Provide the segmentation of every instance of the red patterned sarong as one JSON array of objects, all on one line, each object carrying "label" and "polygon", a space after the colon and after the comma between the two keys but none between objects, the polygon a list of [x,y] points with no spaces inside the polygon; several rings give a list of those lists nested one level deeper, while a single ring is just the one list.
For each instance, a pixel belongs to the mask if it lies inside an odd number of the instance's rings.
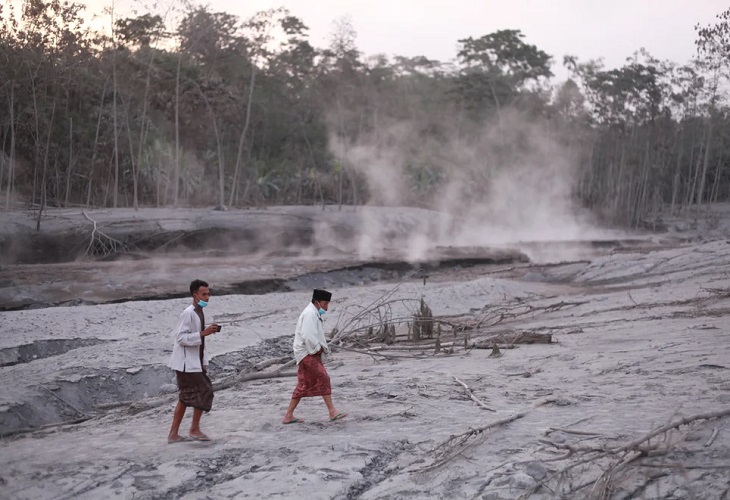
[{"label": "red patterned sarong", "polygon": [[321,353],[313,354],[307,356],[301,360],[298,366],[298,383],[292,395],[292,399],[296,399],[304,397],[309,397],[331,395],[331,390],[330,379],[322,361]]}]

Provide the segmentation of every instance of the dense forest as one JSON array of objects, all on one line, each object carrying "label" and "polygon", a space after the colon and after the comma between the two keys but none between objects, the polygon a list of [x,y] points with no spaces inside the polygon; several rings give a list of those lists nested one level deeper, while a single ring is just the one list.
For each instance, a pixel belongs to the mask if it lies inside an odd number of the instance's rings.
[{"label": "dense forest", "polygon": [[[16,9],[0,4],[0,185],[4,206],[61,207],[259,206],[271,204],[396,204],[443,208],[447,199],[465,204],[491,196],[503,172],[514,172],[518,183],[535,181],[614,224],[637,227],[654,214],[681,211],[730,199],[730,121],[727,88],[730,65],[730,10],[717,16],[715,24],[696,27],[696,58],[683,64],[658,60],[640,48],[620,68],[606,69],[600,61],[581,61],[569,55],[557,58],[526,42],[520,30],[503,30],[459,40],[457,60],[446,63],[419,57],[365,55],[358,50],[355,30],[346,18],[335,22],[328,47],[311,46],[304,22],[282,9],[261,12],[247,20],[195,4],[162,14],[148,13],[124,19],[108,9],[108,30],[99,32],[86,27],[83,6],[62,0],[26,0]],[[572,77],[556,83],[555,64],[564,64]],[[543,185],[557,178],[570,180],[556,188]]]}]

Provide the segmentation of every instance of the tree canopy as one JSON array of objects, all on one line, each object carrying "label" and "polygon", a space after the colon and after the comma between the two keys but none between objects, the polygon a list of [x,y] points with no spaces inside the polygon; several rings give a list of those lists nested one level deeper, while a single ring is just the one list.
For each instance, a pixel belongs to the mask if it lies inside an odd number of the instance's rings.
[{"label": "tree canopy", "polygon": [[357,47],[357,34],[347,18],[337,22],[328,47],[312,46],[305,22],[283,9],[265,10],[246,20],[199,5],[187,5],[168,19],[154,13],[112,19],[110,33],[97,33],[84,24],[82,5],[58,0],[25,0],[18,10],[0,4],[0,185],[6,205],[117,207],[342,203],[395,203],[437,207],[457,189],[460,200],[488,196],[496,174],[528,163],[535,173],[558,161],[569,165],[570,190],[565,195],[609,221],[634,227],[652,213],[729,200],[730,184],[727,149],[730,142],[730,121],[726,85],[730,76],[730,10],[719,14],[714,24],[697,27],[697,57],[685,63],[658,60],[640,48],[619,68],[604,68],[600,61],[580,61],[569,54],[562,59],[571,76],[567,81],[554,81],[554,57],[526,41],[520,30],[508,29],[459,40],[457,60],[451,64],[420,57],[365,55]]}]

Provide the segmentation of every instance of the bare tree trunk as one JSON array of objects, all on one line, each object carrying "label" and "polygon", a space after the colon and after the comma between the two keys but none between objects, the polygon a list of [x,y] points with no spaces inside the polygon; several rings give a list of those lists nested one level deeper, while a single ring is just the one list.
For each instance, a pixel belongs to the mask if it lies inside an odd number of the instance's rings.
[{"label": "bare tree trunk", "polygon": [[672,195],[670,209],[670,213],[674,214],[679,191],[679,184],[681,176],[682,159],[684,151],[683,133],[683,129],[678,132],[678,137],[675,138],[675,144],[678,140],[679,148],[672,187]]},{"label": "bare tree trunk", "polygon": [[53,125],[55,117],[56,99],[54,98],[50,123],[49,124],[43,165],[41,187],[41,194],[40,207],[36,224],[36,231],[40,231],[40,224],[42,215],[46,202],[46,181],[48,162]]},{"label": "bare tree trunk", "polygon": [[112,53],[113,87],[113,120],[114,142],[114,182],[113,203],[113,207],[117,209],[118,203],[119,179],[119,159],[118,136],[117,113],[117,87],[116,64],[116,49],[114,23],[114,0],[112,0],[111,14],[112,34]]},{"label": "bare tree trunk", "polygon": [[179,153],[180,149],[179,126],[180,73],[182,57],[182,48],[178,57],[178,61],[176,73],[175,100],[175,163],[174,167],[173,206],[177,207],[179,198],[180,166],[180,160]]},{"label": "bare tree trunk", "polygon": [[[95,134],[94,143],[92,151],[92,155],[91,162],[89,166],[89,181],[87,191],[87,198],[86,205],[90,207],[91,195],[91,189],[97,152],[98,141],[99,137],[105,99],[108,82],[108,76],[105,80],[102,93],[99,112]],[[105,199],[104,205],[106,205],[106,194]]]},{"label": "bare tree trunk", "polygon": [[2,189],[2,183],[5,176],[5,161],[3,156],[2,158],[2,152],[6,151],[7,140],[8,140],[10,124],[6,128],[3,124],[2,130],[3,128],[3,134],[2,143],[0,147],[0,192]]},{"label": "bare tree trunk", "polygon": [[[621,202],[623,189],[622,186],[623,178],[625,167],[626,145],[622,141],[621,149],[621,153],[619,166],[618,173],[616,179],[614,179],[612,189],[614,192],[614,203],[613,210],[614,215],[619,215],[619,206]],[[624,216],[621,214],[622,218]]]},{"label": "bare tree trunk", "polygon": [[13,194],[14,173],[15,153],[15,139],[16,141],[15,128],[14,101],[14,81],[11,81],[9,102],[10,114],[10,131],[11,135],[10,146],[10,153],[8,175],[8,180],[6,188],[6,210],[9,210],[10,206],[10,201]]},{"label": "bare tree trunk", "polygon": [[[317,174],[317,167],[313,149],[311,143],[308,138],[306,132],[306,128],[303,119],[299,117],[300,124],[302,128],[302,136],[307,146],[312,166],[313,177],[320,196],[320,200],[323,211],[325,209],[325,203],[321,183]],[[314,197],[313,200],[314,203]]]},{"label": "bare tree trunk", "polygon": [[155,51],[150,49],[150,61],[148,65],[145,88],[145,91],[143,99],[143,106],[141,118],[140,133],[136,166],[136,170],[133,171],[133,183],[134,187],[133,204],[135,212],[139,208],[138,199],[138,184],[139,172],[142,162],[143,147],[145,142],[147,126],[146,125],[147,121],[146,112],[147,114],[148,99],[151,77],[151,72],[154,60]]},{"label": "bare tree trunk", "polygon": [[69,196],[71,188],[71,180],[73,169],[73,159],[74,161],[73,152],[73,119],[71,116],[69,119],[70,126],[69,135],[69,163],[67,171],[66,180],[66,184],[64,206],[68,207],[69,201]]},{"label": "bare tree trunk", "polygon": [[[696,166],[692,167],[691,175],[692,179],[691,186],[689,184],[688,187],[686,197],[686,203],[685,210],[689,210],[689,209],[693,202],[700,170],[700,162],[703,157],[702,152],[703,145],[701,143],[700,148],[700,152],[697,156]],[[703,143],[707,133],[706,131],[704,136],[703,134]]]},{"label": "bare tree trunk", "polygon": [[638,227],[639,223],[645,212],[648,189],[649,172],[651,167],[650,142],[650,138],[646,139],[642,173],[639,188],[636,195],[637,201],[635,206],[633,215],[635,223],[635,227]]},{"label": "bare tree trunk", "polygon": [[723,158],[724,154],[724,149],[722,140],[720,146],[720,151],[718,161],[716,167],[716,171],[712,189],[710,195],[708,206],[708,212],[712,204],[717,202],[718,191],[719,185],[719,181],[722,171]]},{"label": "bare tree trunk", "polygon": [[112,180],[113,175],[111,175],[113,164],[113,156],[109,162],[108,169],[110,173],[107,177],[106,183],[106,187],[104,193],[104,197],[102,205],[104,207],[106,207],[108,202],[109,194],[111,190]]},{"label": "bare tree trunk", "polygon": [[[138,210],[137,197],[137,178],[138,166],[136,162],[134,151],[132,136],[130,121],[131,110],[129,101],[125,105],[126,111],[125,116],[125,120],[130,153],[130,161],[132,170],[133,184],[133,198],[132,203],[135,211]],[[125,201],[126,199],[126,189],[125,191]],[[126,206],[130,205],[127,201]]]},{"label": "bare tree trunk", "polygon": [[255,83],[256,67],[253,63],[251,64],[252,70],[249,86],[248,100],[246,110],[244,126],[241,133],[238,145],[237,155],[234,173],[229,200],[229,205],[233,205],[234,196],[237,194],[238,182],[239,175],[244,142],[249,128],[253,97]]},{"label": "bare tree trunk", "polygon": [[493,100],[495,104],[495,108],[497,113],[499,132],[500,140],[504,146],[504,135],[503,137],[504,129],[502,119],[501,106],[498,98],[497,97],[495,88],[494,83],[492,79],[490,79],[490,88]]},{"label": "bare tree trunk", "polygon": [[219,189],[219,208],[224,211],[225,207],[225,196],[224,177],[225,171],[224,153],[223,142],[218,129],[216,117],[213,114],[212,118],[218,151]]},{"label": "bare tree trunk", "polygon": [[87,189],[86,206],[90,208],[91,200],[91,196],[93,181],[93,172],[92,170],[89,174],[88,184],[87,185]]},{"label": "bare tree trunk", "polygon": [[342,108],[341,101],[338,97],[337,105],[338,105],[339,132],[340,142],[340,153],[338,173],[338,210],[342,211],[343,189],[343,176],[345,165],[346,145],[345,143],[347,134],[344,125],[344,120],[342,114]]},{"label": "bare tree trunk", "polygon": [[711,142],[713,131],[713,120],[710,112],[708,129],[705,145],[702,172],[700,175],[700,182],[697,190],[696,197],[698,208],[699,209],[703,201],[704,195],[704,191],[709,163],[709,160],[711,152]]},{"label": "bare tree trunk", "polygon": [[36,204],[36,191],[38,179],[38,167],[40,155],[40,134],[39,113],[37,99],[37,95],[35,83],[35,75],[31,75],[31,84],[33,100],[35,125],[35,133],[34,137],[35,147],[33,162],[33,181],[31,201],[32,206]]}]

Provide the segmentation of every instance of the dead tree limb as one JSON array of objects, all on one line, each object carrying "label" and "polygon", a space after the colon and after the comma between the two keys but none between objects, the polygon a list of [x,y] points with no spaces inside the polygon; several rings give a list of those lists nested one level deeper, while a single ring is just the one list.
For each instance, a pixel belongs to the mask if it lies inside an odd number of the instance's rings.
[{"label": "dead tree limb", "polygon": [[86,416],[85,412],[84,412],[80,410],[70,403],[59,396],[49,389],[41,385],[40,387],[46,391],[52,396],[60,401],[65,405],[75,411],[79,416],[84,417]]},{"label": "dead tree limb", "polygon": [[715,427],[711,436],[708,441],[704,444],[704,447],[708,447],[711,446],[714,441],[721,430],[722,430],[727,426],[727,422],[720,427]]},{"label": "dead tree limb", "polygon": [[613,453],[618,453],[627,451],[636,448],[640,445],[661,434],[663,434],[670,430],[678,428],[682,426],[698,420],[709,420],[717,418],[721,418],[730,415],[730,408],[725,408],[727,409],[698,414],[686,417],[670,423],[654,430],[621,447],[610,450]]},{"label": "dead tree limb", "polygon": [[[281,369],[273,372],[244,373],[224,378],[213,383],[214,389],[216,391],[224,390],[246,381],[269,379],[275,378],[296,376],[297,372],[283,372]],[[129,406],[129,413],[136,414],[145,411],[167,404],[171,404],[178,397],[175,393],[159,397],[130,403],[122,403],[118,406]]]},{"label": "dead tree limb", "polygon": [[333,346],[333,349],[341,349],[347,351],[368,355],[372,357],[378,356],[387,359],[403,358],[406,359],[419,359],[425,356],[412,355],[385,354],[381,352],[376,351],[372,351],[368,349],[358,349],[340,345],[338,346]]},{"label": "dead tree limb", "polygon": [[290,356],[281,357],[265,360],[253,366],[255,370],[260,371],[266,368],[275,364],[282,364],[287,362],[291,359]]},{"label": "dead tree limb", "polygon": [[524,417],[526,413],[522,412],[492,422],[483,426],[471,429],[463,433],[451,436],[445,441],[432,449],[432,452],[437,454],[439,459],[433,463],[420,469],[413,471],[418,473],[433,470],[445,464],[454,458],[460,455],[468,448],[480,442],[480,439],[470,441],[471,438],[481,435],[488,430],[511,422]]},{"label": "dead tree limb", "polygon": [[485,404],[475,396],[471,388],[466,384],[460,380],[454,375],[454,380],[458,383],[463,386],[472,401],[474,401],[477,405],[486,410],[494,412],[496,411]]},{"label": "dead tree limb", "polygon": [[519,498],[526,499],[541,488],[556,479],[564,476],[571,470],[579,466],[587,464],[595,464],[605,460],[614,461],[613,465],[607,465],[604,461],[599,467],[604,471],[599,476],[569,491],[569,496],[586,487],[592,487],[589,497],[605,498],[617,473],[624,469],[637,460],[644,457],[657,455],[656,450],[645,446],[650,440],[669,431],[699,420],[708,420],[730,416],[730,408],[720,410],[693,415],[679,419],[657,428],[623,445],[610,447],[600,446],[580,446],[562,443],[556,443],[546,440],[540,441],[560,449],[565,449],[569,451],[565,458],[577,456],[578,460],[553,473],[522,493]]}]

